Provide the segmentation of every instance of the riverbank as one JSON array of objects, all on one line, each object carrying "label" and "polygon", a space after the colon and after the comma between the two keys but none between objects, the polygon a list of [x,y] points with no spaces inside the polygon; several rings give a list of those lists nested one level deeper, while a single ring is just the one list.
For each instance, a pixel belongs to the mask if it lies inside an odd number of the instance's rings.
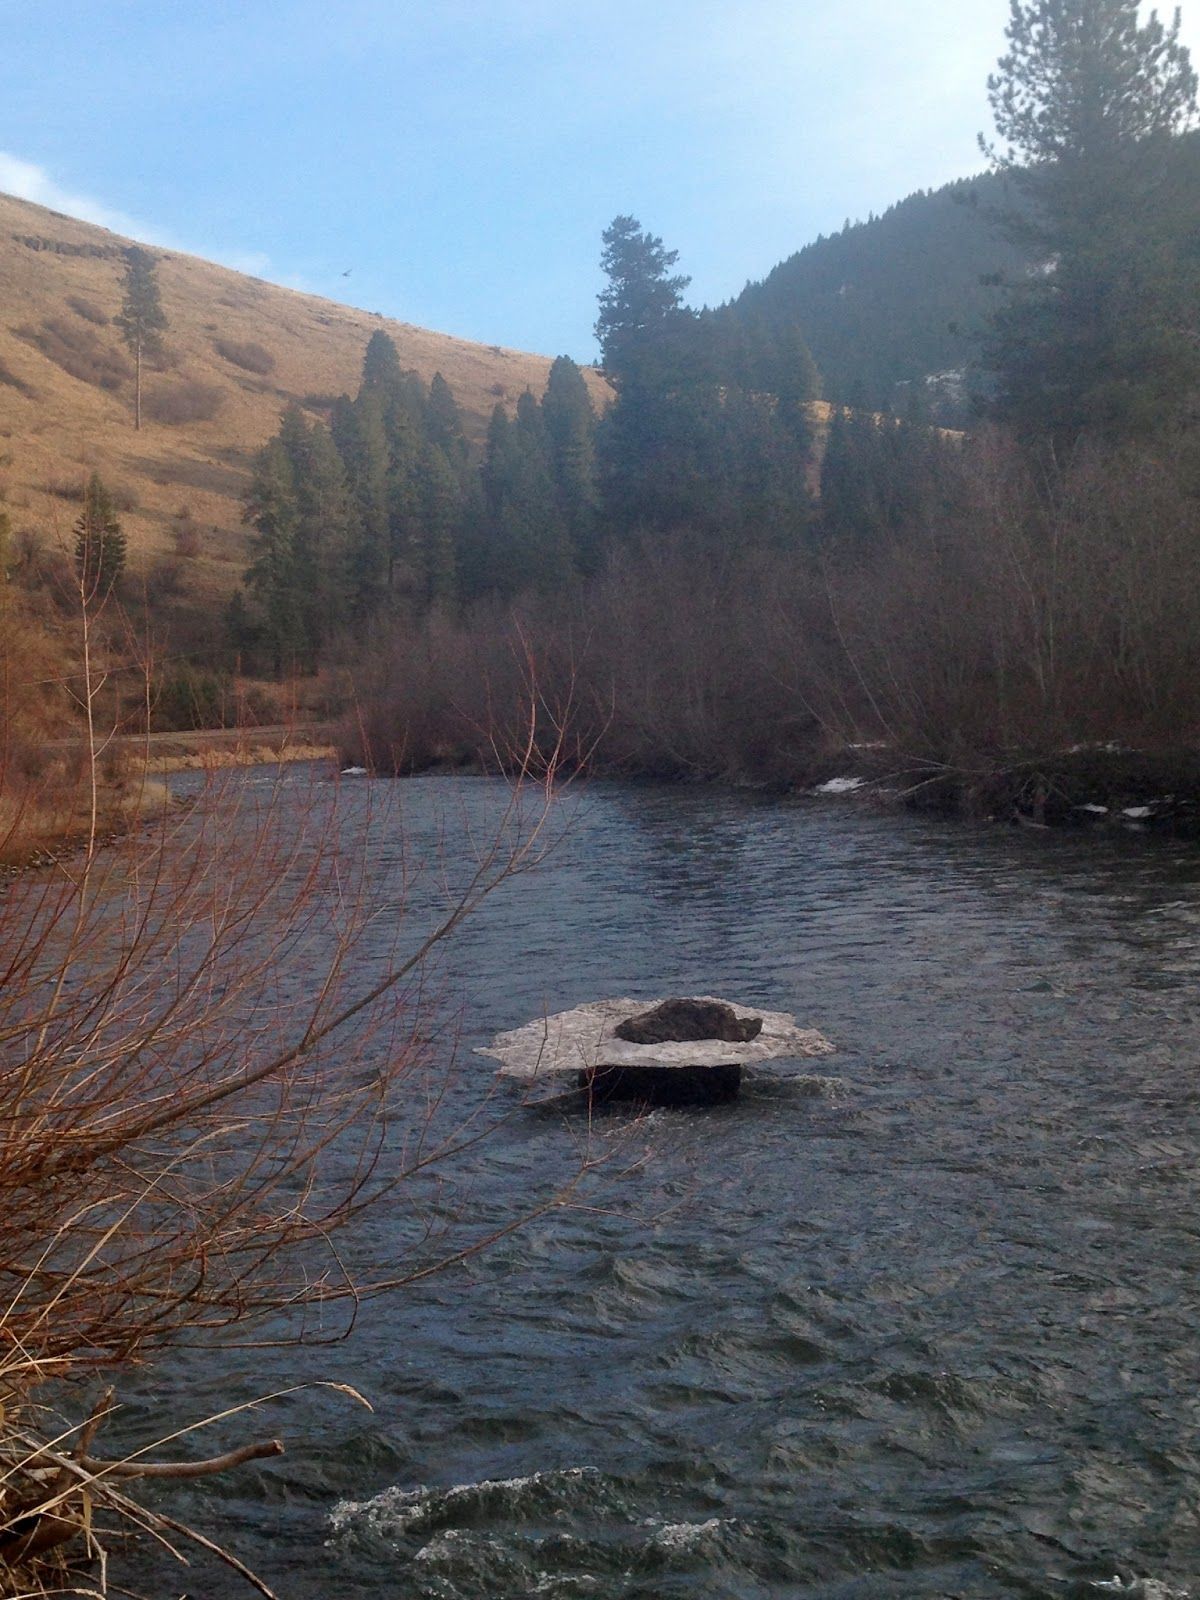
[{"label": "riverbank", "polygon": [[[680,762],[664,751],[658,761],[615,760],[606,755],[602,740],[584,770],[610,780],[760,789],[784,797],[839,798],[883,809],[901,809],[984,824],[1006,824],[1040,830],[1121,828],[1200,838],[1200,749],[1135,750],[1112,742],[1047,753],[1011,752],[990,758],[969,754],[954,762],[910,755],[883,742],[844,744],[816,738],[758,760],[741,760],[725,768]],[[372,748],[357,729],[344,731],[339,748],[341,761],[403,776],[484,776],[501,768],[495,748],[460,740],[456,743],[406,744],[386,754]]]},{"label": "riverbank", "polygon": [[332,728],[324,725],[280,726],[264,728],[201,730],[196,732],[121,736],[106,745],[98,763],[96,801],[94,814],[87,747],[83,739],[71,738],[52,741],[44,750],[40,772],[19,785],[11,784],[0,797],[0,870],[11,872],[51,865],[78,853],[92,838],[109,845],[162,812],[172,799],[164,776],[187,770],[216,770],[336,759],[338,752]]},{"label": "riverbank", "polygon": [[73,779],[57,776],[54,770],[18,793],[0,795],[0,875],[53,865],[79,853],[92,842],[112,844],[161,813],[172,799],[167,784],[130,764],[114,770],[111,763],[98,784],[94,812],[90,788],[76,773]]},{"label": "riverbank", "polygon": [[270,765],[337,758],[336,728],[321,723],[293,726],[282,725],[258,728],[202,730],[186,733],[159,733],[129,738],[126,748],[138,755],[147,773],[164,774],[180,771]]}]

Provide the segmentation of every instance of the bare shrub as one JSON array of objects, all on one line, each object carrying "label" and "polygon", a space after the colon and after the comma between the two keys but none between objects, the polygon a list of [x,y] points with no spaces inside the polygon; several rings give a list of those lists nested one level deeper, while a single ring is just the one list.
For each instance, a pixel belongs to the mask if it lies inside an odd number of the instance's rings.
[{"label": "bare shrub", "polygon": [[162,424],[175,426],[212,420],[219,412],[225,396],[219,387],[193,380],[174,383],[153,385],[146,393],[143,404],[145,414],[152,420]]},{"label": "bare shrub", "polygon": [[33,399],[37,397],[38,392],[35,387],[31,385],[14,373],[4,362],[0,360],[0,384],[13,389],[27,398]]},{"label": "bare shrub", "polygon": [[508,663],[529,649],[544,693],[572,684],[572,732],[613,770],[662,776],[744,776],[785,783],[819,775],[831,751],[884,746],[894,775],[962,773],[972,784],[989,774],[1094,743],[1181,750],[1200,740],[1200,503],[1188,491],[1186,466],[1166,453],[1078,451],[1068,461],[1035,460],[1000,438],[983,436],[950,453],[904,515],[867,527],[849,544],[758,551],[668,535],[616,552],[597,576],[563,596],[526,598],[515,608],[480,606],[457,625],[438,617],[397,639],[362,714],[358,751],[402,767],[479,759],[480,735],[520,686]]},{"label": "bare shrub", "polygon": [[[349,1329],[363,1296],[397,1288],[487,1244],[488,1219],[450,1225],[423,1212],[417,1184],[485,1127],[486,1108],[469,1127],[443,1113],[447,1045],[429,1012],[424,964],[493,889],[536,861],[546,829],[555,758],[536,764],[531,734],[510,757],[522,776],[456,890],[441,889],[435,860],[412,927],[389,889],[386,908],[376,894],[370,838],[379,810],[358,808],[352,823],[338,811],[336,788],[320,783],[284,807],[215,782],[186,814],[160,808],[157,827],[102,851],[101,796],[117,776],[95,713],[102,682],[91,670],[97,619],[83,608],[83,676],[77,696],[88,731],[73,777],[92,822],[70,871],[15,877],[0,900],[0,1582],[23,1592],[72,1581],[55,1563],[66,1546],[101,1558],[112,1521],[186,1538],[189,1531],[128,1495],[138,1478],[201,1476],[281,1452],[278,1441],[255,1439],[206,1462],[148,1461],[146,1447],[105,1460],[96,1440],[112,1410],[111,1398],[61,1421],[50,1406],[77,1398],[77,1382],[159,1353],[180,1335],[285,1337],[336,1338]],[[384,1265],[365,1282],[353,1279],[335,1242],[337,1231],[383,1197],[413,1209],[420,1254]],[[0,801],[16,792],[12,761],[0,759]]]},{"label": "bare shrub", "polygon": [[237,367],[260,376],[269,376],[276,369],[276,361],[273,355],[260,344],[252,341],[240,342],[222,338],[213,340],[215,350],[226,360]]},{"label": "bare shrub", "polygon": [[88,322],[100,327],[108,326],[112,319],[91,301],[81,296],[75,295],[69,295],[66,301],[68,306]]},{"label": "bare shrub", "polygon": [[[81,467],[79,478],[58,478],[47,480],[43,487],[45,492],[72,503],[82,503],[85,498],[88,470]],[[114,507],[119,511],[128,513],[136,510],[140,503],[137,491],[130,485],[115,485],[108,491]]]},{"label": "bare shrub", "polygon": [[82,327],[64,318],[46,318],[40,326],[25,325],[14,330],[19,338],[30,344],[74,378],[109,391],[114,391],[132,377],[133,369],[123,354],[113,345],[104,341],[89,327]]},{"label": "bare shrub", "polygon": [[172,533],[175,555],[183,560],[192,560],[200,555],[202,547],[202,533],[189,506],[183,504],[176,513],[172,525]]},{"label": "bare shrub", "polygon": [[176,556],[163,556],[154,561],[146,572],[144,580],[144,591],[147,601],[153,605],[176,599],[183,591],[185,584],[183,562]]},{"label": "bare shrub", "polygon": [[1172,464],[1150,456],[1081,449],[1067,462],[1034,464],[998,439],[982,439],[964,454],[943,519],[894,542],[857,567],[832,574],[828,588],[848,669],[879,735],[939,760],[960,760],[965,752],[988,755],[1061,749],[1092,740],[1138,743],[1187,742],[1200,722],[1200,514]]}]

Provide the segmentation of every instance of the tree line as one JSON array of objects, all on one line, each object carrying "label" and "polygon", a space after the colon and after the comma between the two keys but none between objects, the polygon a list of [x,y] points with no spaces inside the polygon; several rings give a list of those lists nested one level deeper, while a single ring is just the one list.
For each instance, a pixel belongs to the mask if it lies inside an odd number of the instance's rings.
[{"label": "tree line", "polygon": [[542,396],[526,391],[512,409],[496,404],[480,457],[471,450],[456,397],[440,373],[427,385],[402,365],[394,342],[380,330],[368,342],[359,392],[336,400],[327,423],[292,405],[255,463],[245,511],[255,539],[253,559],[227,617],[231,641],[238,654],[276,672],[315,665],[334,642],[378,622],[530,592],[552,592],[598,571],[609,550],[630,540],[688,525],[713,537],[776,544],[796,539],[812,520],[810,400],[820,391],[816,369],[799,332],[784,340],[719,323],[682,305],[687,280],[670,273],[675,257],[631,218],[618,218],[604,237],[610,287],[600,310],[604,368],[616,400],[598,417],[582,369],[565,355],[554,361]]},{"label": "tree line", "polygon": [[[988,85],[997,133],[986,221],[1009,254],[975,350],[975,402],[968,426],[950,435],[933,425],[917,385],[896,417],[874,413],[867,397],[833,407],[813,450],[815,367],[783,305],[754,296],[711,313],[687,310],[676,254],[626,216],[604,234],[606,284],[597,329],[614,398],[598,429],[602,567],[587,586],[524,604],[516,625],[499,609],[448,619],[394,644],[373,704],[368,758],[407,766],[467,753],[520,641],[544,663],[547,700],[572,706],[580,743],[621,772],[735,774],[794,783],[863,748],[910,767],[913,794],[974,793],[990,809],[1106,804],[1115,766],[1093,775],[1099,792],[1075,792],[1090,749],[1178,752],[1200,715],[1200,458],[1196,423],[1200,389],[1200,168],[1195,140],[1197,80],[1174,19],[1142,18],[1135,0],[1011,0],[1006,50]],[[1146,779],[1159,793],[1200,788],[1200,769]]]}]

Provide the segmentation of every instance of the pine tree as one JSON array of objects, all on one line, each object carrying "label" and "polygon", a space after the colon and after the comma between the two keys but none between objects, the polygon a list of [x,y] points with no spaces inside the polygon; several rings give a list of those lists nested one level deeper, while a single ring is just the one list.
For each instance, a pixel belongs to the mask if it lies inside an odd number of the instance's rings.
[{"label": "pine tree", "polygon": [[307,423],[299,407],[288,407],[279,436],[291,462],[295,499],[295,514],[292,538],[292,567],[305,665],[315,666],[326,643],[349,619],[356,596],[351,594],[352,563],[357,545],[357,517],[342,461],[329,430],[320,422]]},{"label": "pine tree", "polygon": [[388,458],[384,402],[377,390],[363,390],[354,402],[343,396],[336,404],[332,419],[332,436],[341,459],[356,513],[347,560],[346,574],[351,615],[361,620],[375,613],[391,583],[391,559],[388,484]]},{"label": "pine tree", "polygon": [[384,417],[384,429],[388,459],[386,484],[388,543],[388,590],[396,588],[399,573],[411,588],[414,552],[419,548],[421,504],[420,472],[422,452],[427,441],[424,389],[409,374],[393,396]]},{"label": "pine tree", "polygon": [[143,356],[155,357],[161,353],[162,343],[161,336],[168,326],[161,302],[155,261],[150,253],[138,246],[130,246],[125,252],[122,310],[114,320],[135,360],[135,429],[140,430],[142,421],[142,368]]},{"label": "pine tree", "polygon": [[1069,443],[1084,430],[1116,440],[1153,432],[1175,420],[1200,380],[1200,357],[1195,338],[1195,307],[1200,291],[1200,198],[1177,138],[1195,114],[1197,82],[1187,50],[1179,43],[1179,14],[1167,28],[1153,15],[1143,25],[1136,0],[1012,0],[1006,53],[989,82],[989,97],[1002,147],[989,153],[1024,196],[1024,210],[1009,214],[1008,231],[1025,246],[1036,266],[995,317],[984,350],[996,379],[996,413],[1026,434]]},{"label": "pine tree", "polygon": [[645,231],[632,216],[618,216],[603,234],[602,268],[608,281],[599,298],[599,314],[595,327],[607,376],[619,391],[632,384],[659,390],[669,379],[678,360],[684,323],[691,319],[681,300],[691,278],[671,273],[678,260],[678,252],[666,250],[661,239]]},{"label": "pine tree", "polygon": [[527,389],[519,398],[514,433],[518,471],[516,505],[524,525],[526,584],[547,593],[564,586],[573,571],[571,540],[553,469],[550,445],[541,405]]},{"label": "pine tree", "polygon": [[370,338],[364,358],[361,387],[360,392],[367,390],[379,390],[385,393],[391,393],[400,386],[403,376],[398,350],[393,340],[383,330],[376,330]]},{"label": "pine tree", "polygon": [[599,500],[596,453],[596,415],[581,369],[569,358],[561,355],[552,365],[541,407],[544,428],[562,517],[575,560],[584,571],[593,571],[597,563],[596,543]]},{"label": "pine tree", "polygon": [[297,513],[295,479],[291,459],[282,439],[277,434],[257,455],[245,505],[244,520],[254,528],[254,557],[245,579],[255,598],[262,620],[262,638],[276,676],[295,663],[303,649],[303,630],[294,556],[294,538]]},{"label": "pine tree", "polygon": [[989,101],[1004,151],[987,150],[1006,172],[1036,180],[1047,169],[1105,160],[1155,137],[1176,135],[1189,125],[1195,112],[1197,81],[1187,49],[1179,43],[1181,19],[1178,7],[1170,27],[1164,27],[1154,12],[1144,24],[1140,21],[1138,0],[1010,0],[1010,18],[1006,33],[1009,49],[988,81]]},{"label": "pine tree", "polygon": [[75,565],[83,591],[89,600],[104,599],[111,591],[125,565],[127,547],[112,498],[98,474],[93,472],[85,487],[82,511],[75,524]]},{"label": "pine tree", "polygon": [[453,468],[460,470],[468,463],[469,450],[465,436],[460,409],[449,385],[441,373],[437,371],[431,381],[428,400],[427,418],[430,441],[441,450]]},{"label": "pine tree", "polygon": [[430,605],[453,606],[458,593],[458,571],[457,548],[461,523],[462,501],[459,477],[443,449],[435,443],[428,443],[423,451],[419,471],[424,598]]}]

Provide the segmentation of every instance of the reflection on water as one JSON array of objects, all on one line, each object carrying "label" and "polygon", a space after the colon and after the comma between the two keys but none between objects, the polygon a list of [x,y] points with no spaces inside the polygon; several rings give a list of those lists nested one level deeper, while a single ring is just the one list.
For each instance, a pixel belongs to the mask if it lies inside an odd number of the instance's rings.
[{"label": "reflection on water", "polygon": [[[229,1376],[212,1357],[189,1355],[188,1386],[148,1383],[130,1420],[167,1405],[181,1415],[302,1374],[353,1381],[375,1401],[373,1418],[317,1395],[289,1402],[278,1424],[291,1442],[284,1462],[171,1500],[223,1534],[286,1594],[496,1600],[506,1597],[976,1597],[1200,1594],[1200,1464],[1197,1401],[1200,851],[1141,840],[1042,838],[702,790],[594,786],[575,802],[562,844],[535,877],[504,887],[445,955],[440,977],[462,1005],[461,1063],[446,1109],[464,1117],[493,1092],[491,1069],[464,1052],[537,1013],[609,995],[709,992],[794,1012],[839,1044],[823,1087],[766,1072],[733,1109],[602,1120],[593,1137],[616,1157],[591,1194],[595,1210],[555,1210],[463,1268],[363,1312],[349,1344],[317,1353],[257,1355]],[[554,1190],[576,1170],[580,1126],[547,1109],[520,1110],[456,1164],[451,1189],[428,1203],[495,1227]],[[483,834],[502,801],[499,785],[452,779],[342,789],[340,805],[362,811],[385,787],[401,796],[406,843],[386,805],[371,820],[371,851],[380,883],[436,853],[453,876],[462,822]],[[373,1218],[353,1247],[376,1264],[402,1255],[411,1219],[398,1206]],[[433,881],[414,892],[418,918],[437,900]],[[213,1574],[204,1595],[236,1592]]]}]

